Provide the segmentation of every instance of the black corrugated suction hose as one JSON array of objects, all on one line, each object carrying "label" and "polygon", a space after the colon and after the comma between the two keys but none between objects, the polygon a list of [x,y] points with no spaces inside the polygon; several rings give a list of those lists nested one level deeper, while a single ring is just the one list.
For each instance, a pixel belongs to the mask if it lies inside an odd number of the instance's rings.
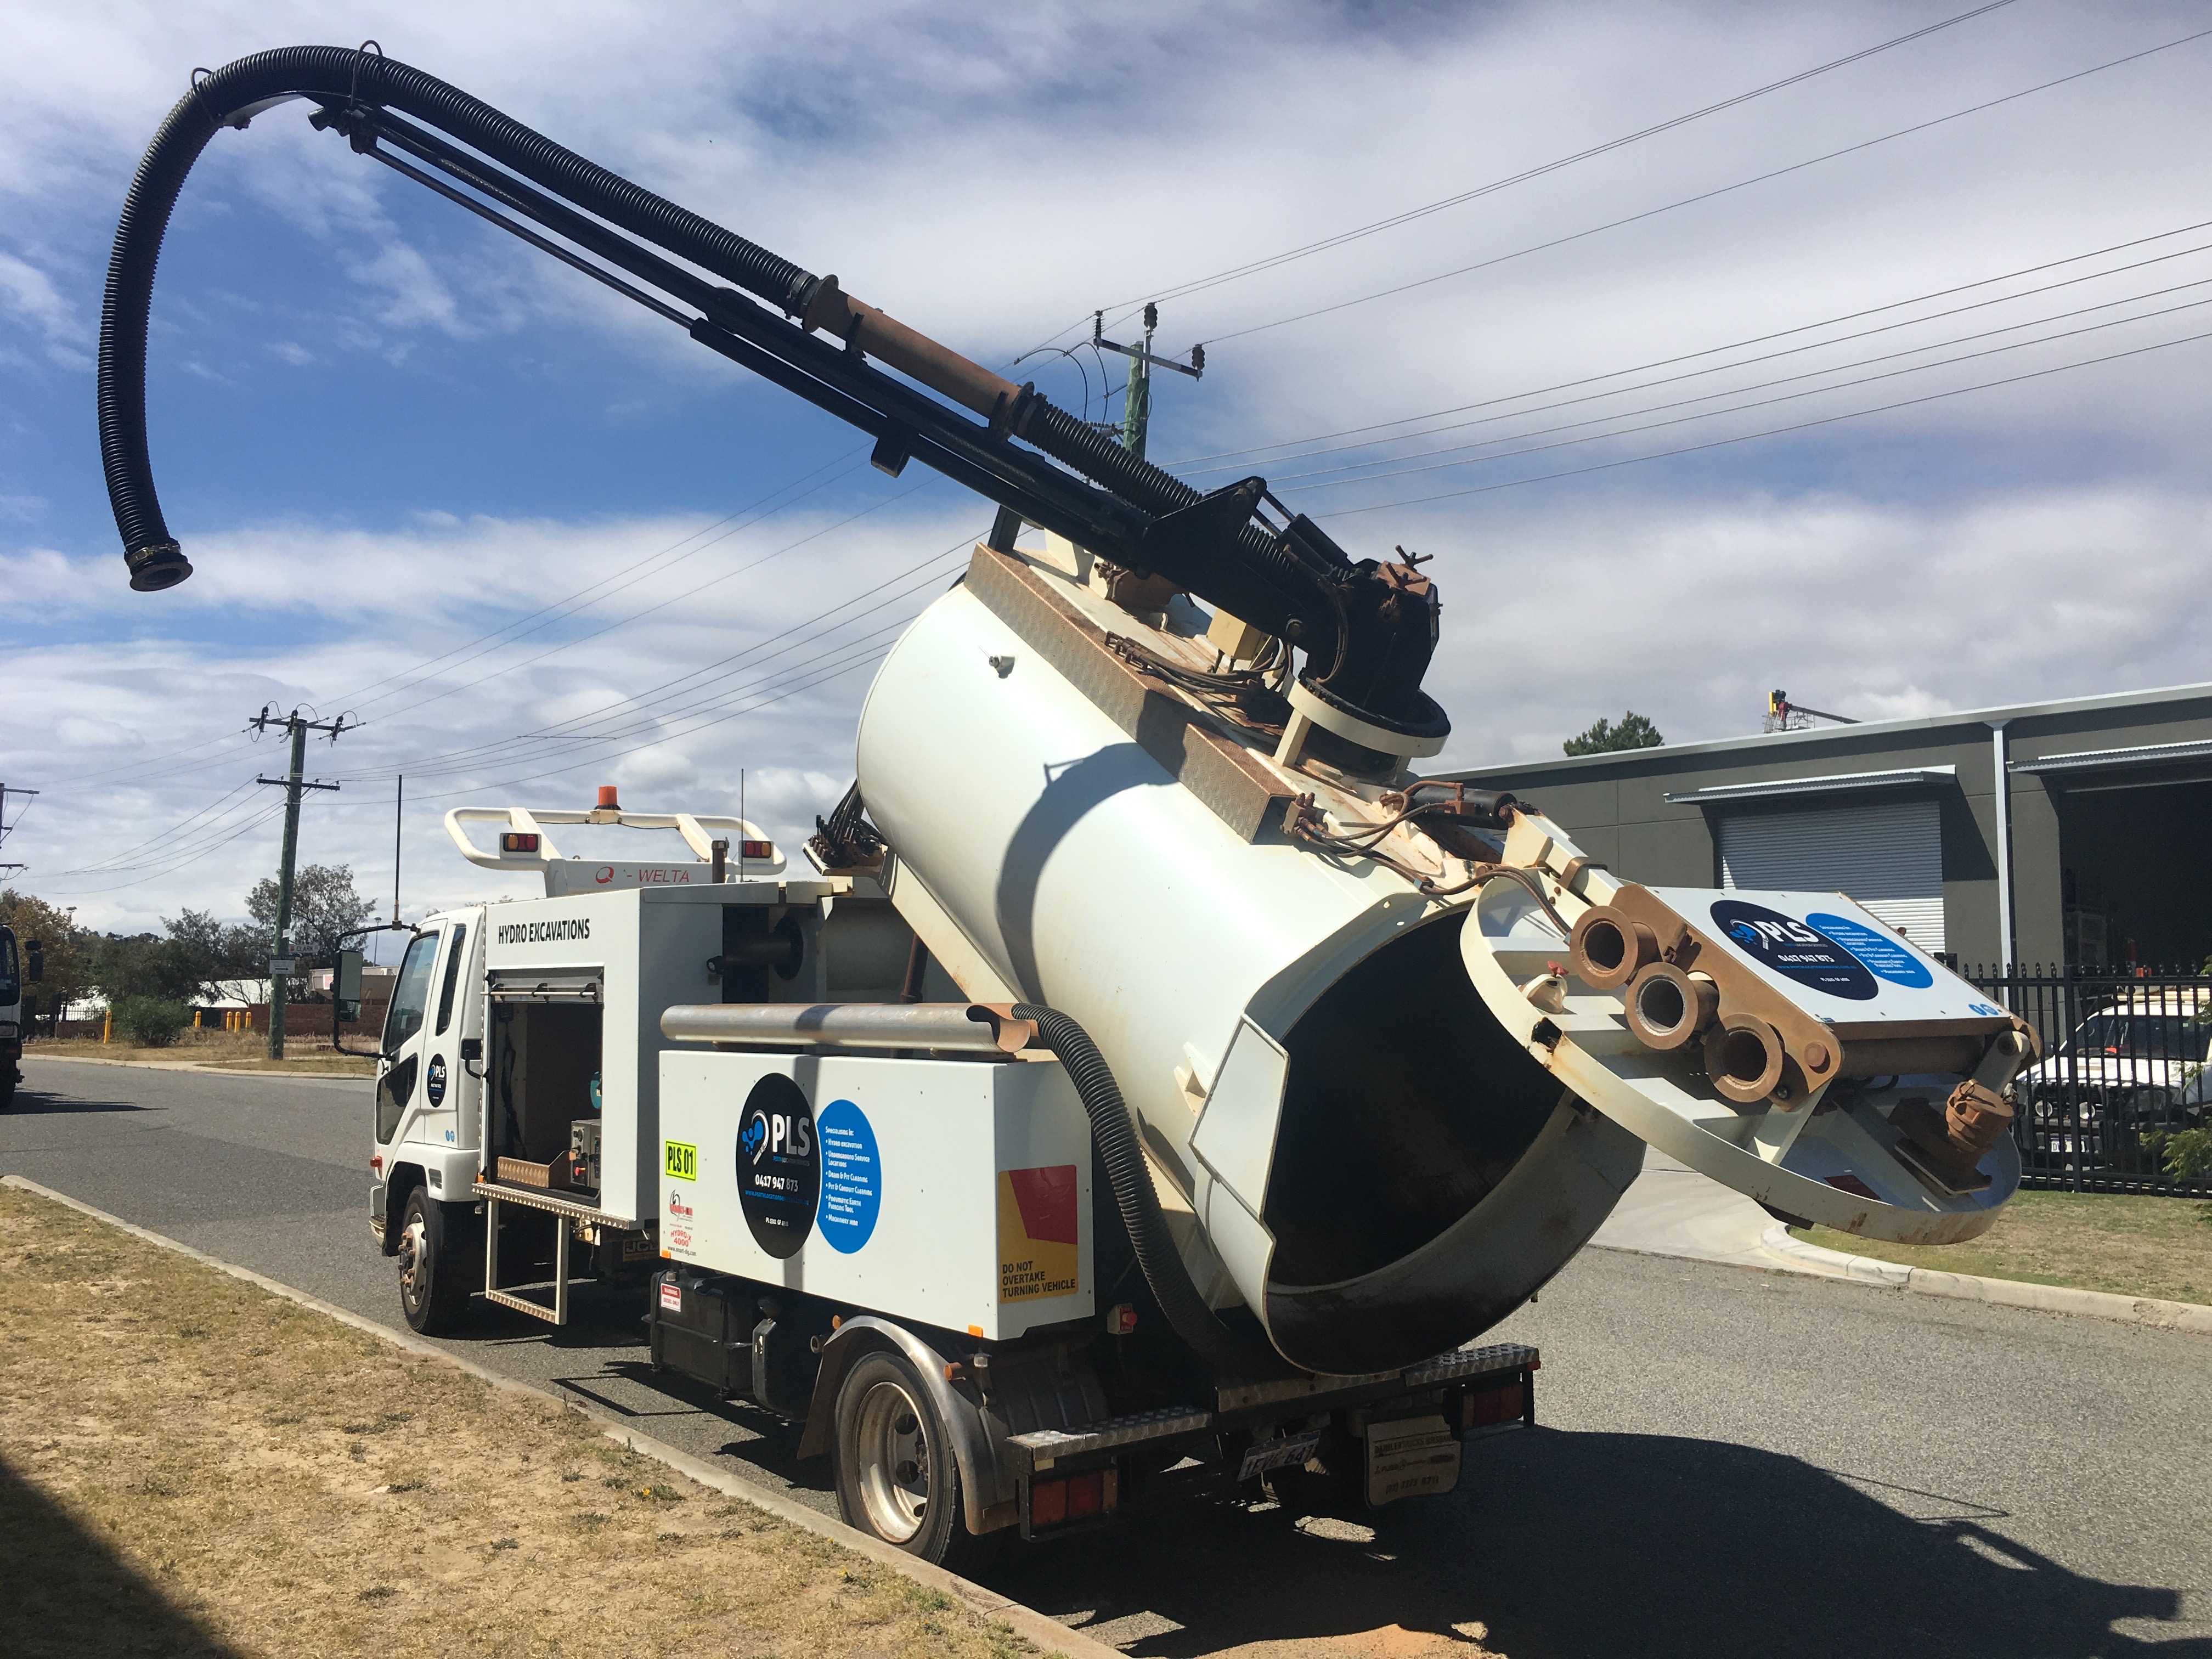
[{"label": "black corrugated suction hose", "polygon": [[191,570],[166,527],[153,483],[145,434],[144,377],[150,297],[162,237],[185,176],[215,132],[294,95],[381,105],[416,117],[586,210],[790,312],[814,280],[811,274],[714,223],[587,161],[448,83],[381,55],[334,46],[298,46],[254,53],[200,79],[166,117],[132,181],[118,224],[106,287],[99,356],[98,416],[107,483],[135,589],[161,589],[184,579]]},{"label": "black corrugated suction hose", "polygon": [[1247,1377],[1278,1368],[1218,1318],[1191,1279],[1164,1219],[1144,1157],[1133,1118],[1105,1060],[1079,1022],[1062,1012],[1042,1005],[1017,1004],[1014,1017],[1036,1024],[1042,1044],[1059,1060],[1079,1092],[1121,1218],[1142,1273],[1170,1328],[1224,1380]]}]

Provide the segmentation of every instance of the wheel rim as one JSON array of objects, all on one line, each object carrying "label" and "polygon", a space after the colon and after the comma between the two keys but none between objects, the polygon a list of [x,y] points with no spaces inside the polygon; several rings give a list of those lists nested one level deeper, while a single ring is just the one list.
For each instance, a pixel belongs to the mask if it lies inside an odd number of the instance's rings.
[{"label": "wheel rim", "polygon": [[890,1541],[904,1544],[920,1532],[927,1516],[930,1491],[930,1451],[920,1406],[899,1383],[884,1380],[872,1386],[860,1403],[854,1426],[860,1500],[872,1528]]},{"label": "wheel rim", "polygon": [[427,1231],[424,1221],[419,1215],[410,1216],[399,1242],[398,1255],[403,1297],[410,1306],[418,1306],[422,1303],[428,1267]]}]

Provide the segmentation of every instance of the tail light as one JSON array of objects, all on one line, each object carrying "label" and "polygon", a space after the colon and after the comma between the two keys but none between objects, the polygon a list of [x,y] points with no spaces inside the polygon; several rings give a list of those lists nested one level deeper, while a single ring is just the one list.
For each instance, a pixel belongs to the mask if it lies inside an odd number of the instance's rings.
[{"label": "tail light", "polygon": [[1109,1468],[1031,1483],[1030,1523],[1033,1531],[1094,1517],[1112,1510],[1118,1503],[1118,1470]]},{"label": "tail light", "polygon": [[1523,1382],[1518,1379],[1510,1383],[1479,1391],[1472,1391],[1464,1396],[1462,1409],[1462,1428],[1470,1430],[1522,1420],[1525,1415],[1526,1397]]}]

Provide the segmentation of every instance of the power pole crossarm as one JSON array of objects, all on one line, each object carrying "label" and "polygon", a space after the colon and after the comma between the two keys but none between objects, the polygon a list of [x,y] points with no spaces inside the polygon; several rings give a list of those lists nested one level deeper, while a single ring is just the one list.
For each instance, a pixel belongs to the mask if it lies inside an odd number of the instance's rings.
[{"label": "power pole crossarm", "polygon": [[1144,338],[1141,346],[1132,347],[1109,341],[1103,336],[1103,312],[1094,313],[1093,347],[1130,357],[1121,438],[1125,449],[1140,459],[1145,456],[1150,405],[1150,372],[1155,366],[1200,379],[1204,370],[1204,346],[1193,346],[1188,365],[1153,353],[1152,342],[1158,322],[1158,307],[1148,301],[1144,311]]}]

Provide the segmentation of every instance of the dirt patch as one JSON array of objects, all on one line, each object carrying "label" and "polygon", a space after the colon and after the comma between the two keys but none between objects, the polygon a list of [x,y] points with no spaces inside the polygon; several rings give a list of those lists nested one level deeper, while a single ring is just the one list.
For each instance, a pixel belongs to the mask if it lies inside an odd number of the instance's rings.
[{"label": "dirt patch", "polygon": [[709,1655],[763,1659],[1034,1655],[1037,1649],[937,1592],[610,1443],[587,1419],[414,1354],[33,1195],[0,1188],[0,1588],[10,1653],[24,1659],[109,1651],[222,1655]]},{"label": "dirt patch", "polygon": [[1988,1234],[1966,1243],[1931,1247],[1905,1246],[1863,1238],[1822,1227],[1790,1230],[1794,1236],[1831,1249],[1919,1267],[2202,1304],[2212,1304],[2212,1205],[2192,1199],[2024,1191],[2009,1201]]}]

